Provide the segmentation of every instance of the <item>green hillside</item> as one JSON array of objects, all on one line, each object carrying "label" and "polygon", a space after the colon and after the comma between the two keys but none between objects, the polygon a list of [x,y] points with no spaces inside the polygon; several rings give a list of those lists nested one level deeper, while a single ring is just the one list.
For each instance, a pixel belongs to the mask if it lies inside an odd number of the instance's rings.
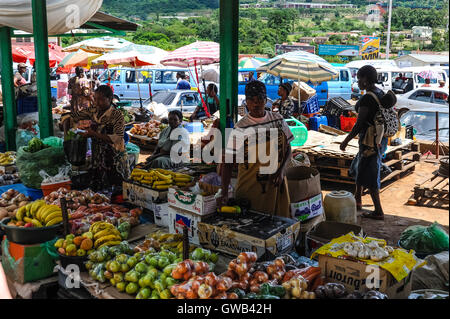
[{"label": "green hillside", "polygon": [[108,13],[121,17],[138,17],[144,20],[150,14],[156,14],[154,13],[164,14],[205,9],[217,9],[219,5],[219,0],[103,0],[102,10]]}]

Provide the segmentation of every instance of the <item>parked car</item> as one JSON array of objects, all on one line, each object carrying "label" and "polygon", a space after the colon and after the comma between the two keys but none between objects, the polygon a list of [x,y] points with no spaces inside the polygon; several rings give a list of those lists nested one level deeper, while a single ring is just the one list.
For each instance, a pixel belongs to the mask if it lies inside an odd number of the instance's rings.
[{"label": "parked car", "polygon": [[[154,94],[158,91],[172,90],[176,89],[177,83],[176,73],[180,71],[183,71],[190,76],[189,80],[192,88],[196,88],[197,86],[194,81],[194,76],[188,69],[178,68],[143,68],[136,70],[133,68],[115,68],[109,70],[109,75],[116,99],[121,100],[139,100],[139,94],[138,89],[140,89],[141,97],[143,99],[148,99],[150,96],[150,86],[152,94]],[[100,75],[99,80],[105,84],[108,82],[108,70],[106,70]],[[140,85],[138,86],[138,80]]]},{"label": "parked car", "polygon": [[431,110],[427,108],[418,109],[407,111],[400,117],[400,121],[402,125],[412,125],[415,131],[415,135],[416,139],[421,140],[436,141],[436,111],[438,111],[439,137],[440,142],[449,142],[449,112],[448,107],[441,106]]},{"label": "parked car", "polygon": [[[319,83],[313,83],[309,82],[306,83],[316,90],[316,92],[320,106],[324,106],[330,98],[340,96],[347,100],[351,99],[352,87],[352,79],[350,70],[345,67],[334,67],[339,71],[339,75],[336,79]],[[258,79],[266,85],[267,95],[271,100],[275,100],[279,98],[278,93],[278,89],[281,79],[268,73],[263,73]],[[239,70],[239,82],[238,95],[245,95],[245,85],[249,82],[243,79],[246,79],[245,75],[252,71],[257,72],[248,68],[244,70]],[[283,79],[283,82],[288,82],[292,84],[294,80]]]},{"label": "parked car", "polygon": [[448,97],[449,95],[448,90],[441,88],[427,87],[423,87],[411,91],[405,94],[401,95],[397,95],[397,103],[394,108],[394,109],[400,113],[402,113],[406,110],[412,110],[421,109],[433,111],[437,108],[442,107],[448,108]]},{"label": "parked car", "polygon": [[[184,113],[193,113],[201,99],[199,93],[191,90],[170,90],[168,91],[156,91],[151,102],[150,98],[143,101],[143,106],[147,108],[152,101],[154,102],[162,104],[167,107],[167,111],[178,110],[182,111]],[[133,106],[139,106],[139,103],[137,103]]]}]

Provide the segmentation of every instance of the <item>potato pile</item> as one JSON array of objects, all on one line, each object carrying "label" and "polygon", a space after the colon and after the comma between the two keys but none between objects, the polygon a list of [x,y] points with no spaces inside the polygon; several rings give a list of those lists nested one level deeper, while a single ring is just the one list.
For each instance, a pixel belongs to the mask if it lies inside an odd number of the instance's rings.
[{"label": "potato pile", "polygon": [[13,189],[11,189],[1,195],[0,204],[0,220],[7,217],[15,217],[16,213],[19,208],[25,206],[31,202],[31,198],[30,198],[19,192]]},{"label": "potato pile", "polygon": [[60,199],[65,197],[67,201],[67,207],[69,212],[76,211],[81,205],[86,206],[89,204],[98,204],[109,203],[110,201],[108,197],[102,194],[96,193],[89,189],[81,191],[73,190],[69,190],[62,187],[56,191],[51,193],[44,198],[47,204],[60,206]]},{"label": "potato pile", "polygon": [[130,133],[137,135],[146,136],[152,138],[157,138],[162,128],[160,128],[162,122],[155,120],[148,121],[150,122],[139,124],[134,124],[133,127],[130,131]]}]

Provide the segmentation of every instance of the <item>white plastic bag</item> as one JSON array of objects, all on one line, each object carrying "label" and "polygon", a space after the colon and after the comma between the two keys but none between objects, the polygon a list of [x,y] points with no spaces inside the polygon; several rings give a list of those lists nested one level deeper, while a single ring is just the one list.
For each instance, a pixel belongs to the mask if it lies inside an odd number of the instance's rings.
[{"label": "white plastic bag", "polygon": [[154,113],[154,119],[159,120],[163,119],[164,118],[168,118],[168,113],[167,106],[164,106],[166,105],[159,103],[153,102],[149,104],[147,108],[153,113]]},{"label": "white plastic bag", "polygon": [[53,176],[48,175],[44,170],[39,170],[39,174],[43,179],[42,184],[52,184],[64,182],[70,180],[70,176],[71,166],[63,166],[61,167],[60,167],[57,175]]}]

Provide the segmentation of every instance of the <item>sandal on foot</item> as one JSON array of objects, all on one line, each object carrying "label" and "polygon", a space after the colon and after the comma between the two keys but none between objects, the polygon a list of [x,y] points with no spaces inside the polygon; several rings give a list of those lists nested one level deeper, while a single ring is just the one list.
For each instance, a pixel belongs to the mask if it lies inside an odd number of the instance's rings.
[{"label": "sandal on foot", "polygon": [[379,214],[375,212],[363,212],[361,215],[361,217],[373,219],[378,220],[384,220],[384,214]]}]

